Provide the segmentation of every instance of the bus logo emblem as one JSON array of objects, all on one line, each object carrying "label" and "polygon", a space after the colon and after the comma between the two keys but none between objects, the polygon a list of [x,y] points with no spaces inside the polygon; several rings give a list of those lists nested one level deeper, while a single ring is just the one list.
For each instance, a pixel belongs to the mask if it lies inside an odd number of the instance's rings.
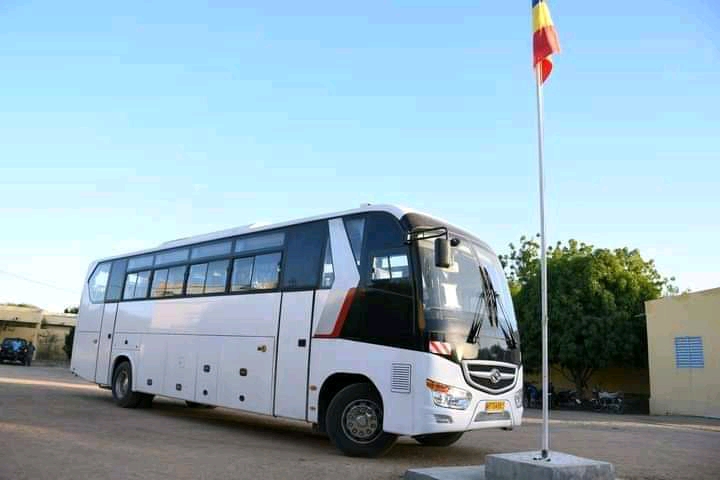
[{"label": "bus logo emblem", "polygon": [[489,379],[492,384],[497,384],[501,379],[501,375],[500,371],[496,368],[493,368],[489,373]]}]

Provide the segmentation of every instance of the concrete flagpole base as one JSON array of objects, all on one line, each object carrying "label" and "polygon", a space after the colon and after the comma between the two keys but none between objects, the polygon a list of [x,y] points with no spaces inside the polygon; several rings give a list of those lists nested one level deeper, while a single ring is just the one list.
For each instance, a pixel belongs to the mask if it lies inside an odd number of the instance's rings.
[{"label": "concrete flagpole base", "polygon": [[482,466],[444,467],[408,470],[403,478],[410,480],[523,480],[527,479],[538,480],[615,480],[614,467],[611,463],[593,460],[559,452],[552,451],[548,459],[536,460],[540,452],[523,452],[486,455],[486,464]]}]

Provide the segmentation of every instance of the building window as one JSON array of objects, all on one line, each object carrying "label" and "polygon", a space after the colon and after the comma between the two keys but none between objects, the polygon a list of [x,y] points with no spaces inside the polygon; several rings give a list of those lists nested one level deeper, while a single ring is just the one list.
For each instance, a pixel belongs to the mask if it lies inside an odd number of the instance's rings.
[{"label": "building window", "polygon": [[704,368],[704,355],[703,350],[702,337],[698,336],[682,336],[680,337],[675,337],[675,350],[676,368]]}]

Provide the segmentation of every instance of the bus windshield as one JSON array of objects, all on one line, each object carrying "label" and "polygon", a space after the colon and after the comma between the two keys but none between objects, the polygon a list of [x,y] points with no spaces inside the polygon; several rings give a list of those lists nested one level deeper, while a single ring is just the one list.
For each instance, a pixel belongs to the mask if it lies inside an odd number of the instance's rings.
[{"label": "bus windshield", "polygon": [[[452,248],[452,265],[448,268],[435,267],[434,244],[431,240],[420,240],[418,244],[422,269],[423,306],[426,330],[443,336],[445,340],[454,344],[479,342],[480,336],[504,339],[503,346],[507,348],[517,348],[518,329],[506,279],[499,263],[495,256],[479,245],[464,238],[452,235],[460,240],[460,244]],[[492,294],[495,299],[495,306],[489,305],[486,300]],[[482,274],[483,268],[488,274],[488,282],[484,281]],[[498,320],[493,321],[493,310]]]}]

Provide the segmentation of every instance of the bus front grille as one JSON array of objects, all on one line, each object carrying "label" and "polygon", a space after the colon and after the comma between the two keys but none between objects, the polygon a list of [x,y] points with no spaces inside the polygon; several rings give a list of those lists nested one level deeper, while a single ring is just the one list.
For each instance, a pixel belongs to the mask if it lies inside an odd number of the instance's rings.
[{"label": "bus front grille", "polygon": [[462,364],[463,373],[468,384],[482,391],[493,394],[501,394],[510,390],[515,386],[517,379],[518,366],[509,363],[492,361],[475,360],[473,361],[463,361]]}]

